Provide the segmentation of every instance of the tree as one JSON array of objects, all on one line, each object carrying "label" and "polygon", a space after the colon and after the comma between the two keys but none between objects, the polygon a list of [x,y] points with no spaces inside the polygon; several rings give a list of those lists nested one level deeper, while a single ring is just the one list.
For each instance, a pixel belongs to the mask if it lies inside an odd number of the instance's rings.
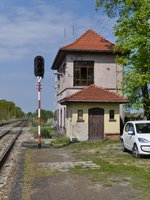
[{"label": "tree", "polygon": [[32,117],[33,113],[32,115],[32,112],[28,112],[27,115],[28,118]]},{"label": "tree", "polygon": [[25,113],[22,111],[20,107],[16,107],[15,103],[11,102],[12,101],[0,100],[0,120],[6,120],[16,117],[16,118],[20,118],[24,117]]},{"label": "tree", "polygon": [[[46,122],[47,122],[48,119],[52,119],[53,117],[53,112],[48,110],[42,109],[41,110],[41,121]],[[36,112],[32,115],[36,117],[38,116],[38,110],[36,110]]]},{"label": "tree", "polygon": [[150,120],[150,0],[97,0],[96,4],[96,8],[103,7],[107,14],[110,18],[114,17],[118,17],[117,23],[114,27],[114,33],[116,37],[116,45],[114,50],[119,53],[116,57],[116,62],[124,66],[123,83],[123,91],[127,96],[130,103],[129,106],[138,110],[138,109],[142,108],[144,111],[144,115]]}]

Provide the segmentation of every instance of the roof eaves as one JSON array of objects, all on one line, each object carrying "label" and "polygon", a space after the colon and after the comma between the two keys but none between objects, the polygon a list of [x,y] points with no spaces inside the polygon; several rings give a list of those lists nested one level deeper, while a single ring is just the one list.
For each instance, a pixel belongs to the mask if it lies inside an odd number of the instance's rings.
[{"label": "roof eaves", "polygon": [[121,104],[126,103],[129,101],[124,99],[125,100],[110,100],[112,99],[108,100],[71,100],[63,99],[58,102],[58,103],[62,104],[75,103],[86,103],[84,102],[89,103],[117,103]]},{"label": "roof eaves", "polygon": [[61,49],[61,51],[66,52],[86,52],[99,53],[114,53],[115,54],[113,50],[98,50],[94,49],[96,50],[92,49],[82,49],[78,48],[80,49]]},{"label": "roof eaves", "polygon": [[66,52],[64,51],[61,50],[63,49],[59,49],[59,51],[57,53],[55,58],[51,67],[51,69],[56,70],[58,69],[59,65],[63,59],[64,55],[65,57]]}]

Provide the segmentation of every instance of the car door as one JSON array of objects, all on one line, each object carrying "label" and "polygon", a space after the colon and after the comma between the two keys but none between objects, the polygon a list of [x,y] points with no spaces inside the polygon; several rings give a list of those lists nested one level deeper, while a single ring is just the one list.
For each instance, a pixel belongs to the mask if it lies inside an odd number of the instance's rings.
[{"label": "car door", "polygon": [[[135,133],[134,126],[131,122],[129,125],[128,134],[128,141],[129,149],[132,150],[135,138]],[[131,133],[132,133],[132,134],[131,135]]]},{"label": "car door", "polygon": [[132,150],[134,138],[134,137],[133,133],[132,135],[128,133],[131,132],[129,133],[133,132],[134,134],[134,127],[132,123],[127,123],[124,129],[124,134],[123,132],[124,136],[124,144],[126,148]]}]

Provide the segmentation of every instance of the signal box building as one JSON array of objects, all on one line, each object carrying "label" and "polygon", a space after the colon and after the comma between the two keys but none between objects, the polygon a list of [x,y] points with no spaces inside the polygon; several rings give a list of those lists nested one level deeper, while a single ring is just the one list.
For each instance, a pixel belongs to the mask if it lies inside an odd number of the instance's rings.
[{"label": "signal box building", "polygon": [[122,75],[122,67],[116,64],[115,63],[114,45],[102,37],[92,30],[87,30],[82,36],[72,43],[59,49],[51,68],[57,73],[57,111],[58,129],[72,140],[76,139],[81,141],[110,138],[109,139],[119,138],[120,132],[120,115],[122,112],[120,104],[126,103],[127,99],[120,94]]}]

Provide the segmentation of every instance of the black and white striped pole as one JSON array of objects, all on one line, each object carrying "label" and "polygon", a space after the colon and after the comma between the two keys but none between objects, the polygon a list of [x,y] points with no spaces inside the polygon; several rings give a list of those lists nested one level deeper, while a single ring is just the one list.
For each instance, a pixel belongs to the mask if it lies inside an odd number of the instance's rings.
[{"label": "black and white striped pole", "polygon": [[44,76],[44,58],[41,56],[36,56],[34,59],[34,73],[37,78],[38,83],[37,87],[38,91],[38,147],[41,148],[41,92],[40,94],[41,88],[41,80]]}]

